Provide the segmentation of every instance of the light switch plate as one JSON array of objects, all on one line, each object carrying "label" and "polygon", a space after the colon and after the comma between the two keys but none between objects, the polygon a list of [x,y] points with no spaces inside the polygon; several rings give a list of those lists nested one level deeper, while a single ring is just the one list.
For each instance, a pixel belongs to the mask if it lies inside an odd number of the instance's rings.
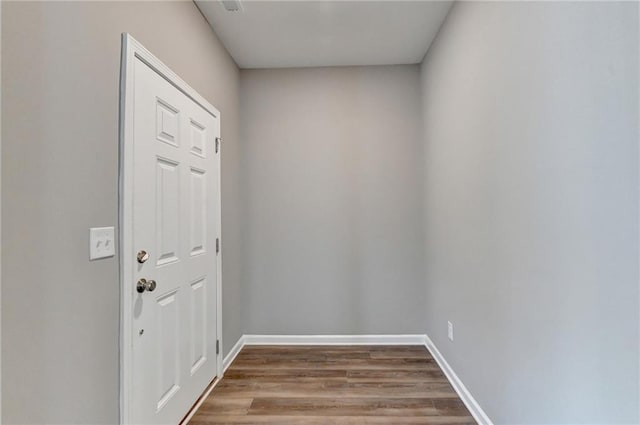
[{"label": "light switch plate", "polygon": [[112,257],[115,255],[115,248],[114,227],[103,227],[99,228],[90,228],[90,260]]}]

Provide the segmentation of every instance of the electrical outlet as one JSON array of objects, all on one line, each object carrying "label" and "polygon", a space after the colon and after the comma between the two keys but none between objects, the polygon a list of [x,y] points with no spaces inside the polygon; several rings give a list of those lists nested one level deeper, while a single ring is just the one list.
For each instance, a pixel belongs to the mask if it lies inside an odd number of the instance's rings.
[{"label": "electrical outlet", "polygon": [[90,260],[94,260],[102,258],[113,257],[115,254],[115,250],[114,227],[105,227],[101,228],[90,228]]},{"label": "electrical outlet", "polygon": [[453,341],[454,337],[453,336],[453,325],[449,320],[448,323],[448,327],[447,331],[449,340],[452,341]]}]

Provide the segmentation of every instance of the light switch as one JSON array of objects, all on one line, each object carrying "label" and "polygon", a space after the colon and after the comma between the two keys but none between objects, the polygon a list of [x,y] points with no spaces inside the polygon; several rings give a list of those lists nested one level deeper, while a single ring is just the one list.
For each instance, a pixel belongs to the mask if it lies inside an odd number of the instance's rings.
[{"label": "light switch", "polygon": [[103,258],[112,257],[115,255],[114,227],[104,227],[100,228],[90,228],[90,260],[94,260]]}]

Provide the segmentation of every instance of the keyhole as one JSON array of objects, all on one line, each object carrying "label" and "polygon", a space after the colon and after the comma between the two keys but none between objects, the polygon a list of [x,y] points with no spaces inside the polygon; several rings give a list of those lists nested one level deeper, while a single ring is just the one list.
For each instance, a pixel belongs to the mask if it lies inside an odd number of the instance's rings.
[{"label": "keyhole", "polygon": [[144,329],[140,329],[139,334],[139,335],[143,335],[144,331]]}]

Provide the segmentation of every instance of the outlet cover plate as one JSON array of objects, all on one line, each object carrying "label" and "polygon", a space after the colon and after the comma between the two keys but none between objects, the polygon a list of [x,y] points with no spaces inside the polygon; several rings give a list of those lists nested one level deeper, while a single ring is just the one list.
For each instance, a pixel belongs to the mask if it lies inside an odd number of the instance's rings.
[{"label": "outlet cover plate", "polygon": [[102,227],[100,228],[91,228],[89,241],[90,243],[90,260],[112,257],[115,255],[115,236],[114,227]]}]

